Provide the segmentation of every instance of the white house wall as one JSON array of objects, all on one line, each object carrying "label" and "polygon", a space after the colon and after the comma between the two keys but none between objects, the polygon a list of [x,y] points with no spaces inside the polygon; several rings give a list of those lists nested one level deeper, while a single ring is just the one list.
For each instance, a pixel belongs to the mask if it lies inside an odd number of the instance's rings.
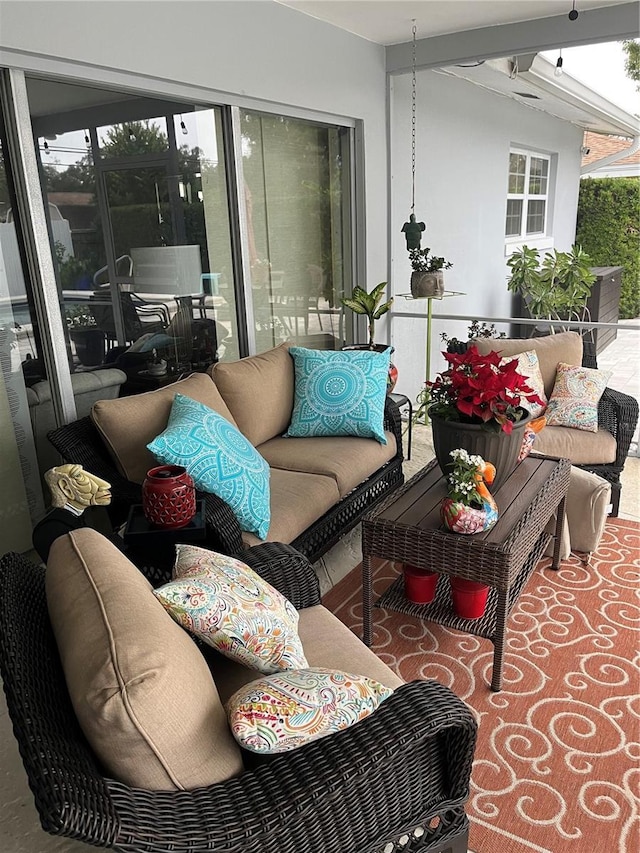
[{"label": "white house wall", "polygon": [[115,71],[145,76],[139,84],[149,93],[165,94],[164,81],[183,84],[256,101],[253,106],[271,110],[280,105],[364,121],[367,267],[374,277],[387,275],[387,182],[384,48],[276,3],[266,2],[65,2],[0,2],[0,64],[35,70],[50,67],[49,58],[65,61],[64,72],[72,83],[104,82]]},{"label": "white house wall", "polygon": [[[564,251],[571,247],[575,234],[582,137],[582,129],[441,72],[425,71],[417,74],[416,218],[426,223],[422,244],[455,264],[446,274],[446,290],[463,292],[465,296],[433,301],[433,313],[479,316],[511,316],[511,297],[506,288],[505,225],[509,146],[513,144],[555,155],[555,191],[551,201],[553,246]],[[426,310],[426,300],[410,301],[400,295],[408,293],[411,269],[401,226],[409,218],[411,201],[411,76],[404,75],[391,78],[391,161],[392,165],[391,220],[393,309],[399,314]],[[392,342],[395,347],[394,361],[399,369],[398,391],[415,397],[425,378],[426,321],[395,316],[392,325]],[[431,351],[431,377],[446,364],[439,353],[444,348],[439,333],[443,331],[466,339],[468,321],[434,322]]]}]

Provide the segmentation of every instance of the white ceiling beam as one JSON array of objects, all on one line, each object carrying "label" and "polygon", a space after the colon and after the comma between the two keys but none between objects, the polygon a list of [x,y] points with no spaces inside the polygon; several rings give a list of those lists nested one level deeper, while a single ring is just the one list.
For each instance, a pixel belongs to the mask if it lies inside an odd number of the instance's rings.
[{"label": "white ceiling beam", "polygon": [[[416,66],[421,69],[434,68],[477,60],[490,59],[527,53],[537,53],[560,48],[638,38],[640,34],[640,26],[637,1],[579,12],[577,21],[570,21],[567,14],[511,24],[481,28],[418,40],[416,44]],[[386,69],[389,74],[407,73],[411,70],[412,58],[412,47],[411,42],[387,46],[386,51]]]}]

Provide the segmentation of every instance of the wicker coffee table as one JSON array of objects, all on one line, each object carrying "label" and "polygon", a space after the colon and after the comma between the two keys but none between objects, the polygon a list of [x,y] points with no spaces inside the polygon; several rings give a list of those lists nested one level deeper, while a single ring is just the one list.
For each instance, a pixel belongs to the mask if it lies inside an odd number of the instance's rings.
[{"label": "wicker coffee table", "polygon": [[406,613],[493,640],[494,658],[491,688],[497,692],[501,687],[507,617],[552,537],[544,529],[557,509],[557,518],[552,568],[558,568],[565,499],[570,477],[570,460],[531,455],[522,462],[494,495],[499,511],[499,519],[494,528],[484,533],[464,535],[447,532],[440,522],[439,506],[446,493],[446,484],[435,459],[362,520],[363,642],[370,646],[372,641],[372,558],[377,557],[488,584],[491,588],[485,613],[481,618],[473,620],[457,617],[452,608],[449,584],[439,583],[435,600],[430,605],[415,605],[404,598],[402,575],[381,597],[378,605]]}]

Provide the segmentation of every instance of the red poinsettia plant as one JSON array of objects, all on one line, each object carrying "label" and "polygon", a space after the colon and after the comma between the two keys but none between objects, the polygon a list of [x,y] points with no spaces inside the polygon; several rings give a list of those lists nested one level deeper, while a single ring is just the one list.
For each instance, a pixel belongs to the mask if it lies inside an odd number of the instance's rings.
[{"label": "red poinsettia plant", "polygon": [[482,356],[475,345],[471,345],[464,354],[442,352],[449,365],[449,369],[439,374],[435,380],[426,383],[427,406],[429,413],[447,420],[481,424],[490,429],[511,433],[514,423],[528,414],[521,404],[523,398],[529,402],[543,404],[539,397],[527,383],[527,379],[518,370],[518,359],[513,359],[503,363],[499,352],[491,351]]}]

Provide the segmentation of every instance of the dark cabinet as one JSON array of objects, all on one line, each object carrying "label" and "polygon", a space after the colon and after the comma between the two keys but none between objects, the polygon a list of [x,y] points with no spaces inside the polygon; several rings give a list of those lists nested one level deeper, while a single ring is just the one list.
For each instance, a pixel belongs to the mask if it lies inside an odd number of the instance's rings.
[{"label": "dark cabinet", "polygon": [[[596,322],[617,323],[619,318],[619,305],[623,267],[616,266],[614,267],[593,267],[592,271],[597,277],[592,286],[591,294],[587,302],[587,307],[590,313],[591,321]],[[617,336],[617,329],[592,329],[597,354],[601,353]]]}]

